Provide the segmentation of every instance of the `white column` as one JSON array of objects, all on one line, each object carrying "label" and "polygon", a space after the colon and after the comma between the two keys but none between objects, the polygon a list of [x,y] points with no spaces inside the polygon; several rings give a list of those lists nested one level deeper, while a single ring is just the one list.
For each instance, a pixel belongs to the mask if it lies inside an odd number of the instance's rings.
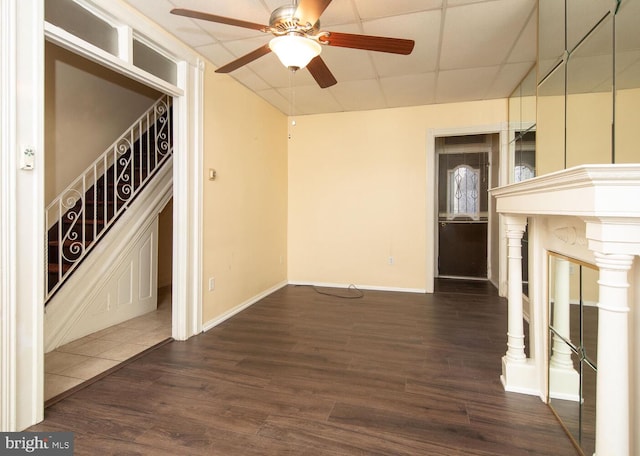
[{"label": "white column", "polygon": [[508,340],[507,344],[508,348],[505,356],[509,362],[524,362],[526,358],[524,350],[523,307],[523,302],[522,295],[523,291],[522,276],[522,240],[526,224],[526,219],[522,217],[507,217],[507,224],[508,256]]},{"label": "white column", "polygon": [[596,415],[596,456],[626,456],[630,455],[629,406],[629,355],[628,316],[629,312],[628,291],[629,285],[627,276],[633,261],[633,255],[625,254],[606,254],[595,252],[596,263],[600,270],[599,288],[598,337]]},{"label": "white column", "polygon": [[555,274],[553,318],[552,325],[556,333],[553,337],[552,354],[549,364],[553,367],[564,369],[573,369],[573,364],[571,358],[571,350],[562,338],[569,340],[570,336],[570,265],[568,261],[562,258],[554,257]]},{"label": "white column", "polygon": [[553,256],[555,269],[554,282],[554,300],[552,325],[555,331],[552,342],[552,352],[549,369],[549,397],[576,401],[580,400],[579,393],[580,379],[578,373],[575,369],[571,357],[571,350],[565,340],[570,340],[570,262],[565,259]]},{"label": "white column", "polygon": [[540,394],[534,364],[527,359],[525,354],[523,314],[522,261],[522,239],[526,225],[526,217],[520,216],[505,216],[506,233],[508,244],[508,315],[507,350],[505,355],[502,359],[502,371],[501,380],[506,391],[518,392],[529,394]]}]

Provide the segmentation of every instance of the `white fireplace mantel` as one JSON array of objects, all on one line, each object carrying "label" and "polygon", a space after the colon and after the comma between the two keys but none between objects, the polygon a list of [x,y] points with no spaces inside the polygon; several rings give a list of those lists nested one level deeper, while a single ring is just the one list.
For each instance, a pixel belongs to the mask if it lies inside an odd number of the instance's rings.
[{"label": "white fireplace mantel", "polygon": [[[509,305],[508,340],[501,379],[507,391],[535,394],[546,397],[545,381],[548,367],[547,334],[548,304],[544,263],[548,247],[543,239],[558,238],[558,230],[550,230],[556,220],[564,218],[572,219],[573,226],[562,228],[562,233],[581,233],[584,243],[568,242],[568,234],[563,241],[567,249],[564,253],[570,256],[575,245],[589,256],[599,268],[598,337],[598,360],[596,406],[596,455],[630,455],[640,444],[632,441],[635,433],[629,432],[640,424],[640,388],[636,385],[640,380],[638,361],[639,341],[630,336],[640,324],[639,307],[638,285],[637,258],[640,254],[640,164],[623,165],[583,165],[490,190],[496,201],[496,210],[502,215],[508,243],[508,297]],[[529,255],[538,265],[533,266],[534,274],[530,275],[529,286],[534,295],[530,302],[530,312],[537,321],[530,325],[531,336],[543,349],[531,349],[529,359],[525,355],[522,322],[523,310],[521,274],[521,240],[527,222],[536,230],[550,233],[531,233]]]},{"label": "white fireplace mantel", "polygon": [[490,190],[497,199],[497,210],[501,213],[528,215],[564,215],[590,218],[635,219],[640,222],[640,164],[630,165],[584,165],[548,174],[521,182]]}]

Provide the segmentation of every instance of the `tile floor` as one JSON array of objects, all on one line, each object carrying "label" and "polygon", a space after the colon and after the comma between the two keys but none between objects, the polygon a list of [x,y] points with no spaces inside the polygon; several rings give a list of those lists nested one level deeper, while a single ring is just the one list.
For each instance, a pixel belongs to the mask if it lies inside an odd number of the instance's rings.
[{"label": "tile floor", "polygon": [[171,336],[171,286],[158,289],[158,306],[157,310],[92,334],[69,343],[45,354],[45,400],[52,398],[97,375],[111,368]]}]

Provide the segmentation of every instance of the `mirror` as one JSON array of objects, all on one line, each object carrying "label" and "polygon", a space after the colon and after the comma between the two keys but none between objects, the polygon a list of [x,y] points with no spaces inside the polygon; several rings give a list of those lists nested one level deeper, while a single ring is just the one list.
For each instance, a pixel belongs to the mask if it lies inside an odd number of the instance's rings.
[{"label": "mirror", "polygon": [[[640,103],[640,36],[637,32],[637,25],[640,21],[640,2],[633,0],[539,0],[537,132],[537,176],[583,164],[638,163],[640,156],[634,143],[638,120],[637,107]],[[565,97],[564,103],[554,97]]]},{"label": "mirror", "polygon": [[638,163],[640,159],[637,147],[638,114],[638,106],[640,106],[640,33],[638,33],[638,25],[640,21],[640,2],[626,0],[621,2],[615,17],[615,118],[615,140],[614,163]]},{"label": "mirror", "polygon": [[554,70],[538,87],[537,105],[536,140],[536,150],[545,152],[536,155],[536,166],[539,175],[561,170],[566,168],[565,163],[565,78],[566,66],[563,61]]},{"label": "mirror", "polygon": [[545,79],[562,57],[565,49],[565,5],[563,1],[559,0],[539,0],[538,43],[538,83]]},{"label": "mirror", "polygon": [[[519,182],[535,177],[536,173],[535,151],[536,133],[536,69],[534,65],[509,98],[509,126],[511,175],[508,182]],[[524,296],[529,296],[528,283],[528,230],[525,230],[522,241],[522,272],[523,292]]]},{"label": "mirror", "polygon": [[[588,36],[594,27],[605,17],[611,14],[611,2],[599,0],[567,0],[566,7],[566,33],[567,45],[566,49],[573,53],[575,48],[584,38]],[[607,52],[611,54],[611,45],[610,43]]]},{"label": "mirror", "polygon": [[[584,164],[612,163],[613,81],[613,15],[607,14],[596,27],[588,33],[576,48],[569,55],[567,66],[566,116],[566,168]],[[585,13],[581,10],[583,14],[577,15],[569,14],[568,26],[574,22],[573,18],[577,16],[581,23]],[[573,5],[576,0],[571,0],[568,5]],[[599,1],[599,6],[604,2]]]},{"label": "mirror", "polygon": [[535,176],[535,147],[536,113],[536,95],[535,66],[529,72],[509,98],[509,124],[510,142],[513,166],[509,182],[519,182]]},{"label": "mirror", "polygon": [[595,414],[596,392],[598,315],[598,271],[596,267],[561,255],[550,253],[548,267],[549,301],[549,346],[548,401],[552,409],[567,430],[575,444],[586,454],[593,454],[595,450]]}]

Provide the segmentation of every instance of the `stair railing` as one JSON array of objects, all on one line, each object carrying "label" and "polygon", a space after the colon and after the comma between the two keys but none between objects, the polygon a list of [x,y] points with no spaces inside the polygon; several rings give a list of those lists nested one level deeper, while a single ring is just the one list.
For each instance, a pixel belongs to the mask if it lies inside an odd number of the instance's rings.
[{"label": "stair railing", "polygon": [[46,293],[47,300],[54,294],[108,229],[126,209],[145,185],[170,156],[173,149],[171,107],[171,97],[163,96],[148,110],[137,119],[130,127],[79,176],[49,204],[45,212],[47,238],[45,243]]}]

